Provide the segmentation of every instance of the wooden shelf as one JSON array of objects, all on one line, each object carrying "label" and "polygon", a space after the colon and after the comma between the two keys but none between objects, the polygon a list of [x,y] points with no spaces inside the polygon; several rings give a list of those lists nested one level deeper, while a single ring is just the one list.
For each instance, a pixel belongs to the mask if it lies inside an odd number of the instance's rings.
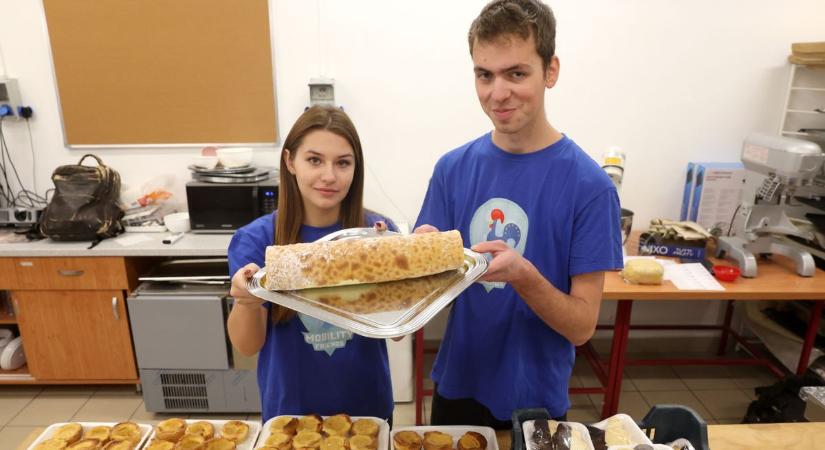
[{"label": "wooden shelf", "polygon": [[0,384],[18,383],[22,383],[31,382],[35,381],[33,377],[29,374],[28,365],[24,365],[18,369],[14,370],[4,370],[0,369]]}]

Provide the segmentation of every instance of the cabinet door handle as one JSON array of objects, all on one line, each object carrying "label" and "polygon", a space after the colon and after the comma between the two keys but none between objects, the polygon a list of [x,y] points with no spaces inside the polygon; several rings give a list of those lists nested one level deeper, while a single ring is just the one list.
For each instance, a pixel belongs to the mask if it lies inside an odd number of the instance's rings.
[{"label": "cabinet door handle", "polygon": [[58,270],[58,272],[61,276],[74,277],[80,276],[83,275],[84,271],[82,270],[70,270],[60,269],[62,270]]},{"label": "cabinet door handle", "polygon": [[119,320],[118,303],[118,298],[116,297],[112,297],[112,310],[115,320]]}]

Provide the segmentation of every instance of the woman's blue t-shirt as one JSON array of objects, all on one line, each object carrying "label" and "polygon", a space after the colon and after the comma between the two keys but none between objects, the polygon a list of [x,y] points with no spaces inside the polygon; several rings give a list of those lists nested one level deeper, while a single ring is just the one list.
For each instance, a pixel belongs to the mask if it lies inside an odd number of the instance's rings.
[{"label": "woman's blue t-shirt", "polygon": [[[262,405],[262,422],[278,415],[299,415],[315,413],[322,415],[331,415],[344,412],[353,416],[373,416],[387,419],[392,417],[393,400],[386,344],[384,340],[367,338],[299,313],[287,322],[275,325],[270,319],[268,325],[266,339],[258,357],[257,375]],[[274,213],[259,218],[237,231],[231,241],[228,252],[230,275],[250,262],[264,267],[266,247],[274,243]],[[302,225],[300,235],[301,242],[311,242],[342,228],[338,225],[321,228]],[[392,222],[377,214],[367,213],[366,222],[369,227],[381,219],[394,229]],[[271,303],[264,303],[267,311],[271,311]]]}]

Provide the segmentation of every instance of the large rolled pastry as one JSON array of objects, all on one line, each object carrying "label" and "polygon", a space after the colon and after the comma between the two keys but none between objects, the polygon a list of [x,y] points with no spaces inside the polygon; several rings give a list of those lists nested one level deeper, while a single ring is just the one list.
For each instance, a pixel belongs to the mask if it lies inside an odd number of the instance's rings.
[{"label": "large rolled pastry", "polygon": [[266,287],[271,290],[294,290],[333,286],[391,281],[425,276],[459,268],[463,263],[463,243],[459,231],[452,231],[333,241],[327,241],[279,246],[269,246],[266,250]]}]

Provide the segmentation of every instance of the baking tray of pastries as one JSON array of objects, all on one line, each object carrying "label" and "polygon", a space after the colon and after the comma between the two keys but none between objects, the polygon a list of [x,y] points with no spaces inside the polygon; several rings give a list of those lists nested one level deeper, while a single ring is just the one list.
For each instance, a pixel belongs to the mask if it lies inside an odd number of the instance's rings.
[{"label": "baking tray of pastries", "polygon": [[[484,255],[465,248],[463,265],[457,269],[426,276],[395,281],[286,291],[274,291],[266,288],[266,268],[259,270],[248,283],[248,292],[260,298],[286,307],[364,336],[376,338],[390,338],[410,334],[422,327],[461,293],[483,275],[487,268],[487,260]],[[328,240],[362,239],[369,237],[382,237],[398,235],[392,232],[378,232],[371,228],[355,228],[338,231],[321,239]]]},{"label": "baking tray of pastries", "polygon": [[652,443],[631,417],[625,414],[617,414],[590,426],[575,422],[558,422],[551,420],[533,420],[525,421],[522,426],[525,444],[527,450],[626,450],[642,449],[655,450],[659,448],[670,449],[670,447]]},{"label": "baking tray of pastries", "polygon": [[390,438],[392,450],[499,450],[495,432],[492,428],[480,426],[458,426],[418,426],[393,428]]},{"label": "baking tray of pastries", "polygon": [[143,450],[199,449],[206,450],[252,450],[261,428],[261,424],[256,421],[224,420],[199,420],[191,419],[171,418],[162,421],[155,425],[146,445]]},{"label": "baking tray of pastries", "polygon": [[314,415],[295,416],[285,415],[271,418],[264,424],[255,448],[261,450],[290,450],[298,448],[305,449],[328,450],[386,450],[390,431],[389,425],[385,420],[375,417],[349,416],[345,414],[323,417]]},{"label": "baking tray of pastries", "polygon": [[68,422],[66,423],[55,423],[46,428],[32,443],[27,450],[54,450],[71,449],[94,450],[128,450],[139,449],[147,440],[153,428],[149,425],[132,422]]}]

